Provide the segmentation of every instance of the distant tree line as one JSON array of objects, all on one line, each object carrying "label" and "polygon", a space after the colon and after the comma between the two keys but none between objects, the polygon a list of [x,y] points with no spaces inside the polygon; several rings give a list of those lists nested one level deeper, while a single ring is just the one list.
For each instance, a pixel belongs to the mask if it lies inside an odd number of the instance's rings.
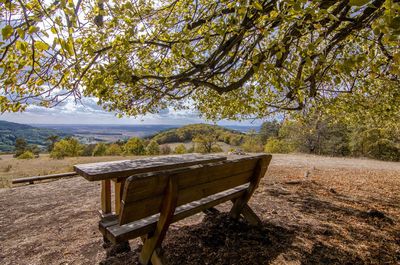
[{"label": "distant tree line", "polygon": [[[264,122],[261,127],[259,132],[250,131],[246,134],[211,125],[203,124],[190,125],[160,133],[151,138],[143,139],[135,137],[125,141],[120,140],[114,143],[81,144],[78,140],[72,137],[61,139],[57,136],[48,136],[48,150],[51,158],[60,159],[65,157],[88,156],[151,155],[182,154],[196,152],[203,153],[222,152],[221,142],[229,144],[232,150],[239,149],[248,152],[287,153],[296,152],[320,155],[337,156],[347,156],[366,157],[384,160],[400,161],[400,125],[396,123],[375,124],[370,122],[366,123],[348,123],[315,113],[310,114],[298,117],[286,118],[280,121],[276,120]],[[28,145],[25,140],[20,138],[16,140],[15,149],[15,156],[19,158],[33,158],[39,156],[39,148],[34,145]]]},{"label": "distant tree line", "polygon": [[312,154],[334,156],[346,156],[365,157],[383,160],[400,161],[400,127],[399,123],[392,123],[383,121],[378,123],[374,123],[369,121],[364,123],[350,123],[315,113],[307,116],[299,117],[295,119],[286,119],[282,122],[274,121],[265,122],[261,127],[259,136],[259,140],[264,146],[264,151],[274,153],[283,153],[298,152]]}]

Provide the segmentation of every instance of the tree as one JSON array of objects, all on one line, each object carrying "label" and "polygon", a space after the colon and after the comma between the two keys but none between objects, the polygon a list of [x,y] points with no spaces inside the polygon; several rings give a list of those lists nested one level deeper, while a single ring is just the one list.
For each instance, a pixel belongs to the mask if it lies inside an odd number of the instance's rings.
[{"label": "tree", "polygon": [[129,139],[123,148],[124,150],[124,154],[127,155],[142,155],[145,153],[145,149],[144,144],[142,139],[136,137],[132,137],[134,138]]},{"label": "tree", "polygon": [[88,144],[84,145],[81,155],[84,156],[92,156],[95,148],[96,148],[96,144]]},{"label": "tree", "polygon": [[83,151],[83,147],[76,138],[67,138],[59,141],[60,142],[55,143],[54,147],[51,153],[50,152],[50,157],[57,159],[62,159],[65,157],[75,157],[81,155],[82,151]]},{"label": "tree", "polygon": [[59,139],[59,136],[57,135],[52,135],[48,136],[46,140],[50,142],[48,146],[48,150],[50,153],[53,149],[55,144]]},{"label": "tree", "polygon": [[294,151],[294,146],[293,146],[288,142],[283,139],[279,139],[273,136],[268,138],[267,142],[264,147],[264,151],[268,153],[289,153],[293,151]]},{"label": "tree", "polygon": [[48,1],[40,0],[27,3],[23,1],[1,1],[2,41],[0,45],[0,83],[3,88],[0,99],[0,111],[23,111],[29,104],[54,105],[68,97],[95,96],[106,109],[129,115],[136,115],[156,112],[166,107],[185,108],[191,104],[208,118],[216,119],[250,117],[263,117],[280,110],[302,110],[320,106],[335,109],[335,105],[325,105],[326,101],[337,103],[333,99],[346,95],[352,102],[353,96],[383,90],[376,82],[391,80],[399,92],[400,59],[399,46],[400,5],[397,0],[284,1],[268,0],[240,1],[212,1],[208,0],[190,1],[106,1]]},{"label": "tree", "polygon": [[104,156],[106,153],[107,149],[107,145],[104,143],[97,143],[93,151],[92,156]]},{"label": "tree", "polygon": [[35,157],[35,155],[30,151],[25,151],[25,152],[18,156],[17,159],[34,159]]},{"label": "tree", "polygon": [[155,141],[150,141],[148,145],[146,146],[145,153],[148,155],[159,155],[160,153],[160,148],[157,142]]},{"label": "tree", "polygon": [[274,121],[267,121],[262,124],[260,130],[260,135],[262,143],[265,144],[270,137],[277,137],[279,133],[280,123],[276,120],[272,120]]},{"label": "tree", "polygon": [[172,151],[169,145],[162,145],[160,151],[162,155],[166,155],[171,153]]},{"label": "tree", "polygon": [[32,153],[36,158],[39,157],[40,149],[38,146],[39,145],[31,144],[25,149],[28,151]]},{"label": "tree", "polygon": [[176,146],[174,150],[174,153],[177,154],[183,154],[187,153],[187,150],[184,144],[180,144]]},{"label": "tree", "polygon": [[261,140],[259,135],[253,130],[250,130],[247,135],[244,142],[241,146],[242,149],[247,152],[262,152],[264,148],[263,148]]},{"label": "tree", "polygon": [[114,156],[119,155],[123,154],[122,153],[122,149],[119,144],[114,143],[114,144],[109,145],[106,151],[106,155]]},{"label": "tree", "polygon": [[15,155],[13,156],[17,157],[22,154],[27,150],[27,143],[25,139],[21,138],[17,138],[15,142]]},{"label": "tree", "polygon": [[195,144],[195,150],[196,152],[205,153],[209,153],[213,152],[213,148],[215,149],[217,145],[217,136],[213,132],[209,132],[205,134],[200,134],[196,136],[193,140],[193,141]]}]

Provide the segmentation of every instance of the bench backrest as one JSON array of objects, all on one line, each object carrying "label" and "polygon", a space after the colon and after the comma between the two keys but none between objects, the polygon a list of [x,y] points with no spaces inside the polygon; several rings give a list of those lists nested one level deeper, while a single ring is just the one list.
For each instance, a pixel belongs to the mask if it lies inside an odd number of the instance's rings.
[{"label": "bench backrest", "polygon": [[176,207],[182,205],[195,201],[220,192],[254,181],[258,181],[266,172],[271,156],[266,154],[238,158],[214,163],[192,166],[189,167],[146,174],[135,175],[128,178],[125,183],[121,204],[121,212],[119,218],[120,225],[139,220],[146,217],[159,213],[163,205],[163,201],[164,197],[171,185],[175,186],[173,190],[176,191]]}]

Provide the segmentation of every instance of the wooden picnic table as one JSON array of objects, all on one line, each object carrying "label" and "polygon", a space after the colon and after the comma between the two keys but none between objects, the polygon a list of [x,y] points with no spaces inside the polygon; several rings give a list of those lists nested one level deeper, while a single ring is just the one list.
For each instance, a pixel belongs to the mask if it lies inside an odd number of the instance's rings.
[{"label": "wooden picnic table", "polygon": [[75,165],[74,168],[75,172],[89,181],[101,181],[101,209],[100,213],[102,217],[112,214],[112,205],[111,180],[114,184],[114,211],[117,216],[120,212],[120,206],[124,184],[126,179],[130,176],[135,174],[159,171],[169,169],[177,168],[226,160],[228,158],[224,155],[214,154],[185,154],[181,155],[170,155],[144,158],[132,160],[125,160],[117,161],[82,164]]}]

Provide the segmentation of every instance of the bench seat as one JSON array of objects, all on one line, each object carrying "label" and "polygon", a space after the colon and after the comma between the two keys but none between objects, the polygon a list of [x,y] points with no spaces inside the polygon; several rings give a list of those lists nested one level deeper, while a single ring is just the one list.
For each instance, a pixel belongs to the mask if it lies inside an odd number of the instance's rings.
[{"label": "bench seat", "polygon": [[[154,214],[154,215],[123,225],[119,225],[118,215],[111,215],[102,219],[99,223],[99,228],[102,234],[115,244],[139,237],[140,236],[149,233],[155,229],[160,216],[160,214]],[[244,184],[228,190],[214,194],[196,201],[179,206],[175,210],[172,222],[176,222],[187,217],[227,201],[232,200],[241,196],[246,192],[249,186],[249,183]]]}]

